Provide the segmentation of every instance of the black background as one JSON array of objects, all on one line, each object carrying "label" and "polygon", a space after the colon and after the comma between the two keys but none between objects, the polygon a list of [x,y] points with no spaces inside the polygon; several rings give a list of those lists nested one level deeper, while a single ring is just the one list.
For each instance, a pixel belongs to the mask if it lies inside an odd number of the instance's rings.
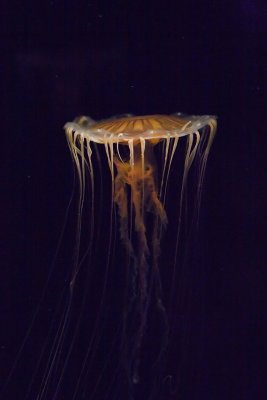
[{"label": "black background", "polygon": [[[137,114],[184,112],[191,114],[218,115],[218,132],[209,159],[202,205],[200,231],[206,278],[202,295],[204,296],[206,329],[204,338],[205,356],[202,363],[203,381],[196,391],[190,388],[185,399],[261,399],[263,381],[262,334],[264,315],[263,258],[264,248],[263,227],[267,210],[263,208],[264,186],[262,161],[265,153],[266,133],[263,110],[263,77],[264,27],[261,3],[254,1],[189,1],[185,2],[81,1],[10,2],[6,0],[2,3],[1,38],[1,172],[1,376],[5,381],[33,315],[55,250],[72,187],[72,167],[63,129],[64,123],[83,113],[96,119],[129,112]],[[32,343],[32,352],[39,350]],[[23,380],[28,381],[26,370]]]}]

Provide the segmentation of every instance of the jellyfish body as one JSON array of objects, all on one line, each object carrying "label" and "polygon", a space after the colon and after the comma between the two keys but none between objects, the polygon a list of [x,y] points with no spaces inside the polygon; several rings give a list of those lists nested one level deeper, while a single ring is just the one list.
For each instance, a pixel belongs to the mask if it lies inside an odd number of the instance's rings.
[{"label": "jellyfish body", "polygon": [[[98,146],[104,146],[111,177],[111,214],[116,207],[120,222],[119,230],[121,239],[129,259],[129,268],[134,270],[134,300],[125,306],[124,331],[126,332],[129,319],[136,321],[131,326],[130,340],[126,338],[128,379],[134,384],[138,383],[140,379],[139,367],[142,359],[142,350],[147,328],[150,307],[153,301],[164,324],[166,338],[169,330],[168,313],[162,300],[161,273],[158,263],[162,235],[167,225],[168,218],[165,209],[167,188],[172,162],[177,149],[180,138],[184,138],[186,143],[179,202],[178,223],[175,255],[173,263],[173,275],[175,275],[178,242],[185,187],[189,170],[199,150],[201,151],[198,169],[198,185],[195,203],[199,203],[201,189],[207,158],[216,129],[216,118],[211,116],[185,116],[180,113],[168,116],[162,115],[132,116],[129,115],[96,122],[87,117],[79,117],[64,126],[70,150],[75,163],[80,186],[79,213],[81,219],[84,202],[87,170],[89,173],[91,185],[92,207],[94,207],[94,169],[92,143]],[[161,170],[159,171],[153,150],[162,144],[161,163]],[[79,271],[79,254],[77,254],[71,281],[73,287]],[[168,339],[164,338],[162,345],[157,358],[161,357]],[[171,297],[175,291],[175,282],[170,289]],[[78,238],[81,224],[81,220],[78,224]],[[131,308],[130,314],[127,308]]]},{"label": "jellyfish body", "polygon": [[[159,115],[139,116],[135,117],[131,116],[107,120],[97,123],[86,117],[77,117],[74,122],[65,124],[66,134],[70,149],[77,168],[80,184],[80,208],[82,208],[85,186],[85,166],[88,167],[93,188],[94,173],[93,169],[91,143],[96,143],[104,145],[111,174],[112,186],[112,201],[117,204],[121,223],[121,237],[128,251],[133,254],[133,249],[129,237],[129,225],[128,206],[130,202],[131,216],[132,219],[134,214],[134,227],[139,237],[139,258],[143,264],[148,250],[146,236],[145,217],[146,211],[151,210],[158,216],[162,224],[166,226],[167,218],[163,205],[171,165],[177,146],[179,138],[184,136],[188,138],[188,143],[184,166],[184,176],[182,184],[183,189],[189,169],[193,161],[200,143],[200,132],[204,127],[209,127],[209,137],[203,157],[201,176],[202,179],[208,154],[216,129],[216,118],[208,116],[194,116],[186,117],[178,114],[169,116]],[[161,172],[161,179],[160,188],[157,188],[155,176],[156,167],[153,152],[153,147],[164,140],[163,168]],[[120,149],[122,147],[128,147],[128,155],[122,159]],[[127,195],[127,188],[130,188],[130,196]]]},{"label": "jellyfish body", "polygon": [[[97,122],[88,117],[79,117],[65,125],[65,132],[74,166],[74,189],[66,213],[66,217],[57,248],[39,304],[3,391],[1,398],[7,399],[6,390],[11,387],[11,378],[16,369],[26,342],[31,346],[30,358],[32,359],[32,344],[37,340],[35,333],[37,328],[44,334],[40,340],[40,351],[32,362],[31,379],[24,393],[20,385],[13,385],[20,398],[44,400],[116,400],[174,400],[182,398],[181,377],[187,356],[188,337],[200,329],[199,321],[190,325],[186,316],[191,310],[189,283],[195,275],[195,270],[186,257],[192,250],[189,232],[197,221],[204,175],[209,152],[216,130],[216,118],[212,116],[186,116],[181,114],[136,116],[125,115]],[[45,320],[41,311],[44,304],[50,304]],[[55,303],[55,291],[59,299]],[[73,208],[73,215],[68,211]],[[64,247],[66,236],[68,240]]]}]

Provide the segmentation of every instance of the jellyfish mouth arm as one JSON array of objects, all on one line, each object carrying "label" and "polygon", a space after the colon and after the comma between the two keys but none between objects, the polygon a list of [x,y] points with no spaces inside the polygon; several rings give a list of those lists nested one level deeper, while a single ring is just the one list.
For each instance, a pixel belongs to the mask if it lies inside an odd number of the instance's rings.
[{"label": "jellyfish mouth arm", "polygon": [[146,205],[147,210],[151,210],[152,209],[155,215],[158,216],[161,222],[164,227],[166,226],[168,221],[166,212],[163,205],[160,200],[156,189],[155,181],[153,176],[153,172],[151,170],[151,172],[147,177],[147,181],[145,186],[147,202],[147,207]]},{"label": "jellyfish mouth arm", "polygon": [[[126,185],[123,179],[119,173],[115,178],[114,187],[114,201],[117,205],[120,218],[120,235],[121,239],[124,244],[129,255],[132,256],[133,254],[133,247],[130,239],[129,232],[128,204]],[[116,160],[115,163],[116,165]]]},{"label": "jellyfish mouth arm", "polygon": [[118,206],[121,219],[121,235],[124,242],[128,246],[127,242],[129,237],[128,230],[128,216],[127,205],[128,201],[127,197],[126,184],[131,188],[131,205],[132,203],[135,218],[134,221],[135,231],[138,232],[139,238],[139,252],[143,254],[144,256],[149,254],[146,237],[145,218],[145,211],[152,211],[157,216],[158,216],[163,226],[166,226],[167,222],[167,215],[157,193],[154,175],[154,168],[149,162],[145,166],[141,159],[132,166],[128,163],[123,163],[118,159],[114,157],[114,162],[117,169],[117,175],[115,179],[115,193],[114,200]]},{"label": "jellyfish mouth arm", "polygon": [[134,226],[135,230],[138,234],[139,241],[138,252],[140,260],[139,259],[140,265],[144,263],[146,255],[149,254],[146,237],[146,232],[144,218],[143,198],[144,194],[142,190],[142,181],[141,176],[144,172],[139,168],[141,163],[137,163],[132,166],[128,163],[120,162],[120,160],[114,157],[114,163],[117,169],[117,175],[115,179],[115,187],[114,200],[118,207],[120,218],[120,229],[121,237],[128,251],[132,251],[132,245],[129,238],[128,225],[128,207],[127,184],[131,191],[131,208],[134,213]]},{"label": "jellyfish mouth arm", "polygon": [[139,247],[138,251],[139,253],[140,263],[142,266],[145,262],[146,257],[149,253],[146,236],[146,231],[144,217],[144,211],[142,205],[143,204],[142,199],[143,194],[142,193],[140,189],[140,185],[138,181],[137,183],[133,183],[131,186],[132,198],[132,203],[134,208],[135,216],[135,230],[138,234],[139,242]]}]

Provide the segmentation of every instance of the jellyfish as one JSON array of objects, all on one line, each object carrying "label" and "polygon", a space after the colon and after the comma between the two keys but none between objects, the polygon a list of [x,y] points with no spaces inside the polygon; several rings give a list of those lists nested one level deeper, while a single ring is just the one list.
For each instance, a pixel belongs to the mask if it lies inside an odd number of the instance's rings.
[{"label": "jellyfish", "polygon": [[[36,312],[8,379],[7,385],[11,386],[13,372],[17,369],[26,342],[32,343],[36,341],[35,332],[41,328],[45,338],[32,371],[26,395],[20,392],[20,398],[43,400],[99,400],[171,400],[180,398],[181,372],[186,352],[184,348],[187,337],[183,296],[186,291],[186,283],[183,275],[188,268],[186,254],[191,253],[190,232],[197,225],[204,174],[209,153],[216,131],[216,116],[190,116],[178,113],[170,115],[153,115],[135,116],[128,114],[97,121],[83,115],[64,125],[66,136],[73,163],[74,179],[73,190],[55,257]],[[44,326],[41,310],[47,301],[49,305],[49,318]],[[55,293],[58,293],[58,302],[54,304]],[[2,398],[8,399],[5,387]]]},{"label": "jellyfish", "polygon": [[[173,334],[170,311],[175,301],[177,286],[177,269],[180,241],[182,234],[182,219],[186,201],[189,170],[195,163],[196,175],[195,208],[198,213],[205,168],[209,152],[216,130],[216,116],[187,116],[179,113],[171,115],[148,115],[140,116],[124,115],[103,120],[97,122],[88,117],[82,116],[65,125],[66,136],[76,171],[79,188],[76,245],[76,251],[70,282],[71,291],[75,289],[76,283],[83,259],[93,252],[96,245],[96,229],[104,229],[108,232],[106,241],[102,250],[106,254],[104,282],[99,300],[100,305],[97,312],[85,365],[90,358],[89,353],[93,352],[92,348],[99,345],[98,336],[102,334],[100,321],[103,310],[108,305],[105,299],[110,274],[114,273],[118,280],[115,267],[122,268],[124,276],[121,289],[124,293],[121,308],[120,338],[117,352],[123,354],[118,357],[118,364],[122,364],[126,375],[119,379],[120,385],[127,387],[123,395],[130,399],[141,398],[160,398],[157,386],[153,382],[155,377],[145,378],[145,365],[150,364],[161,366],[157,370],[163,370],[164,356],[168,351],[170,338]],[[103,156],[110,176],[109,189],[109,211],[101,228],[95,226],[95,214],[100,200],[98,176],[96,179],[96,167],[101,174],[103,166]],[[177,219],[173,225],[176,229],[175,239],[171,243],[173,256],[169,282],[163,289],[162,280],[164,273],[164,257],[161,257],[161,245],[170,219]],[[172,174],[180,179],[178,194],[170,194],[176,206],[176,216],[168,215],[166,209],[169,181]],[[83,208],[90,203],[90,228],[88,244],[82,255]],[[114,237],[117,231],[126,257],[112,261]],[[177,162],[180,169],[176,175],[171,172],[177,168],[174,161],[180,142],[183,150],[183,158]],[[149,358],[146,351],[150,338],[153,343],[156,334],[160,337]],[[138,389],[145,380],[152,387],[146,391]],[[101,383],[100,376],[93,392]],[[153,333],[153,324],[158,327]],[[165,393],[164,398],[170,398]]]}]

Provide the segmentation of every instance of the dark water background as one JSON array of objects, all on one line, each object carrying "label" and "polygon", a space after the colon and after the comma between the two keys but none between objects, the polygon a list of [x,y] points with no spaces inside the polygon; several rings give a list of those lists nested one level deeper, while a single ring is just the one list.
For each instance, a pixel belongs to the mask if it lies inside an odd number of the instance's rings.
[{"label": "dark water background", "polygon": [[[201,269],[200,294],[203,304],[203,332],[192,339],[194,352],[187,354],[193,360],[194,370],[184,376],[184,399],[227,400],[261,399],[264,381],[262,347],[265,296],[262,276],[265,272],[263,226],[266,219],[266,210],[263,206],[264,188],[264,173],[262,162],[265,155],[266,133],[263,103],[264,81],[263,73],[264,27],[261,2],[247,1],[172,2],[144,2],[52,1],[38,2],[2,1],[1,10],[1,140],[1,321],[1,380],[5,381],[36,308],[57,243],[72,187],[72,167],[63,129],[64,123],[83,113],[96,119],[127,112],[138,114],[184,112],[191,114],[209,114],[218,116],[218,132],[209,159],[200,219]],[[23,389],[29,381],[31,361],[28,367],[20,371],[20,362],[16,368],[19,376],[5,395],[5,399],[25,399]],[[43,331],[35,332],[29,348],[30,360],[38,353]],[[197,370],[198,381],[191,379]]]}]

